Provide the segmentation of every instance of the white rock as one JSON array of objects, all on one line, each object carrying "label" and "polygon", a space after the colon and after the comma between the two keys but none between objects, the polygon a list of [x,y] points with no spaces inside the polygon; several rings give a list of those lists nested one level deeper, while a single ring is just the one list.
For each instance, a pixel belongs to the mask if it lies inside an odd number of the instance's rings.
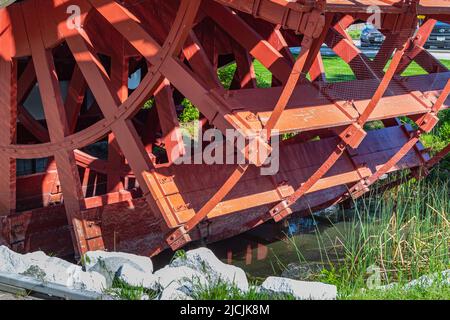
[{"label": "white rock", "polygon": [[26,275],[31,275],[38,279],[41,277],[41,280],[60,284],[71,287],[73,286],[73,276],[79,271],[81,271],[81,267],[73,264],[61,259],[47,256],[44,252],[39,251],[23,255],[23,258],[26,262],[29,267],[25,272]]},{"label": "white rock", "polygon": [[339,213],[340,209],[338,205],[335,205],[331,206],[322,210],[314,212],[314,216],[315,215],[326,217]]},{"label": "white rock", "polygon": [[83,272],[81,267],[70,263],[64,260],[54,257],[50,257],[42,252],[35,252],[23,255],[18,254],[5,247],[0,247],[0,271],[9,273],[20,274],[34,278],[43,282],[50,282],[77,289],[84,290],[93,291],[101,293],[106,287],[106,280],[101,274],[94,272]]},{"label": "white rock", "polygon": [[107,287],[107,282],[104,276],[97,272],[85,272],[81,269],[77,269],[77,272],[73,276],[73,282],[72,287],[76,289],[91,291],[102,293]]},{"label": "white rock", "polygon": [[285,278],[275,277],[268,277],[259,288],[260,292],[265,292],[271,294],[291,294],[298,300],[334,300],[337,296],[337,290],[336,286],[315,282],[311,282],[299,281]]},{"label": "white rock", "polygon": [[93,267],[101,260],[107,263],[117,271],[123,264],[128,264],[143,272],[153,273],[153,263],[149,257],[141,256],[136,255],[127,253],[119,252],[93,251],[86,253],[84,257],[86,270]]},{"label": "white rock", "polygon": [[138,287],[142,286],[142,287],[156,291],[160,289],[159,288],[158,277],[150,273],[145,273],[140,270],[129,264],[124,264],[117,273],[117,277],[121,280],[128,284],[132,286]]},{"label": "white rock", "polygon": [[388,290],[396,288],[400,288],[405,290],[409,290],[413,288],[419,287],[424,289],[429,287],[436,283],[444,285],[450,285],[450,270],[445,270],[441,274],[437,273],[422,276],[417,279],[413,280],[406,284],[402,286],[402,285],[396,282],[381,286],[376,287],[373,289],[380,290]]},{"label": "white rock", "polygon": [[166,266],[166,267],[155,272],[154,276],[156,276],[158,280],[159,286],[162,290],[162,293],[160,297],[161,300],[193,300],[192,296],[195,290],[201,288],[205,288],[209,286],[208,280],[204,275],[197,271],[184,266],[178,267],[174,267]]},{"label": "white rock", "polygon": [[163,289],[169,287],[172,283],[176,283],[178,285],[182,285],[186,287],[191,291],[195,284],[204,287],[208,286],[208,281],[206,277],[201,273],[185,266],[177,267],[167,266],[155,272],[154,275],[156,277],[160,287]]},{"label": "white rock", "polygon": [[201,248],[193,250],[187,252],[185,257],[180,257],[174,260],[170,265],[172,267],[180,267],[184,266],[202,273],[208,280],[211,285],[220,282],[227,283],[231,285],[233,284],[243,292],[247,292],[249,287],[248,281],[245,272],[241,269],[237,267],[223,263],[216,257],[212,251],[206,248]]},{"label": "white rock", "polygon": [[110,286],[117,273],[123,265],[127,264],[142,272],[150,274],[153,272],[153,265],[151,259],[147,257],[119,252],[93,251],[92,252],[88,252],[83,256],[86,271],[95,271],[100,273],[105,276]]},{"label": "white rock", "polygon": [[0,271],[7,273],[22,273],[28,269],[28,265],[21,255],[12,251],[8,247],[4,246],[0,246]]},{"label": "white rock", "polygon": [[193,300],[193,298],[189,295],[184,292],[184,288],[183,286],[176,283],[177,282],[172,282],[171,284],[164,289],[160,297],[160,300]]},{"label": "white rock", "polygon": [[[33,276],[34,271],[34,277],[45,281],[59,284],[76,289],[100,292],[107,288],[107,283],[105,277],[99,273],[95,272],[84,272],[80,266],[76,265],[55,257],[49,257],[42,252],[34,252],[22,256],[29,266],[29,267],[24,273],[24,274]],[[42,271],[40,272],[35,268],[37,267]]]},{"label": "white rock", "polygon": [[437,282],[440,284],[446,285],[450,285],[450,270],[445,270],[447,271],[443,271],[440,275],[439,273],[435,273],[430,275],[425,275],[421,277],[410,282],[403,287],[406,290],[416,287],[426,288],[431,286]]},{"label": "white rock", "polygon": [[38,279],[40,277],[44,278],[42,280],[55,283],[61,284],[69,287],[73,286],[73,277],[81,268],[81,267],[70,263],[64,260],[57,258],[47,256],[45,253],[39,251],[23,255],[24,262],[25,260],[29,268],[23,273],[27,275],[33,276]]},{"label": "white rock", "polygon": [[[380,286],[378,286],[370,287],[369,290],[380,290],[384,291],[394,289],[399,287],[399,284],[397,282],[393,282],[386,285]],[[369,289],[364,288],[360,288],[361,292],[364,292],[368,290]]]}]

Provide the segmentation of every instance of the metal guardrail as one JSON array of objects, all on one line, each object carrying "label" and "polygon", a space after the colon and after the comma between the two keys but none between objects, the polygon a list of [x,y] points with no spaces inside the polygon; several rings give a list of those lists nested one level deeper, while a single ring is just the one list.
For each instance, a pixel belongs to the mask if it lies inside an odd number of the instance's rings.
[{"label": "metal guardrail", "polygon": [[36,279],[25,276],[0,272],[0,290],[15,294],[25,291],[24,290],[41,294],[51,297],[54,297],[69,300],[102,300],[107,299],[107,296],[99,293],[69,288],[58,284],[47,282],[43,282]]}]

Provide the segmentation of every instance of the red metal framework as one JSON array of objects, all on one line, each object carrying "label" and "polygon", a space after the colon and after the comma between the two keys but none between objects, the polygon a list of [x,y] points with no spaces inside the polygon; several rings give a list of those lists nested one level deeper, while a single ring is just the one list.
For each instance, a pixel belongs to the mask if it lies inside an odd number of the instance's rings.
[{"label": "red metal framework", "polygon": [[[97,249],[121,250],[143,254],[156,254],[166,248],[178,249],[194,239],[214,241],[236,235],[269,220],[281,221],[293,212],[307,211],[365,193],[372,184],[385,174],[401,170],[424,171],[448,154],[448,147],[431,160],[419,142],[421,133],[431,131],[438,121],[437,112],[449,106],[450,71],[423,47],[437,20],[450,22],[450,8],[446,0],[357,0],[290,1],[280,0],[126,0],[23,0],[0,10],[0,151],[0,241],[19,251],[42,249],[60,255],[78,254]],[[198,108],[203,129],[217,128],[224,134],[230,128],[245,138],[253,131],[290,135],[280,143],[280,171],[272,176],[260,175],[261,160],[236,165],[174,164],[186,152],[178,117],[182,99],[187,99]],[[348,27],[358,22],[372,21],[374,13],[386,39],[374,59],[367,57],[354,43],[348,33]],[[337,82],[327,78],[321,53],[324,44],[348,65],[355,78]],[[259,61],[272,75],[270,87],[258,87],[253,60]],[[219,80],[218,69],[234,63],[236,70],[228,87]],[[402,74],[413,61],[421,66],[427,74],[407,77]],[[257,143],[270,154],[274,146],[270,135],[260,134]],[[70,7],[79,10],[78,26],[71,25]],[[400,124],[399,117],[407,117],[416,123],[416,129]],[[248,144],[242,148],[236,145],[235,152],[248,156]],[[381,129],[367,130],[374,121],[381,123]],[[129,76],[139,79],[134,89],[129,84]],[[301,47],[297,57],[292,54],[291,47]],[[21,172],[21,166],[32,166],[31,172]],[[418,14],[426,17],[419,28]],[[150,108],[142,108],[147,101],[152,101]]]}]

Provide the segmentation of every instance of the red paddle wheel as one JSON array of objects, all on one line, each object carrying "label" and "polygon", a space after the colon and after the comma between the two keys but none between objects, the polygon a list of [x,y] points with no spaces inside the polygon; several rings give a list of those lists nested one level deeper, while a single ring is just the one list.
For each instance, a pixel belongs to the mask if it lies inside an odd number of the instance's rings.
[{"label": "red paddle wheel", "polygon": [[[16,2],[0,10],[0,169],[0,241],[18,251],[42,250],[60,255],[81,254],[89,250],[108,249],[151,255],[169,247],[177,249],[194,240],[216,241],[241,233],[270,220],[280,221],[294,212],[306,212],[364,194],[379,179],[394,171],[409,170],[415,176],[424,174],[450,151],[449,147],[431,159],[419,142],[420,134],[431,131],[438,121],[437,112],[449,106],[450,71],[423,47],[437,21],[450,22],[450,8],[445,0],[357,0],[296,1],[274,0],[25,0]],[[213,127],[224,135],[231,129],[237,135],[229,143],[232,158],[243,155],[246,162],[237,164],[179,164],[178,160],[189,152],[178,117],[185,101],[189,101],[199,110],[201,133]],[[375,22],[385,41],[373,57],[366,56],[352,41],[347,29],[356,22]],[[344,81],[328,80],[322,56],[324,45],[343,60],[354,76]],[[263,86],[257,82],[254,61],[258,61],[272,76],[271,83]],[[266,158],[274,156],[279,154],[279,170],[272,175],[261,174]],[[421,66],[426,74],[406,77],[403,72],[414,62]],[[235,65],[231,83],[220,82],[218,72]],[[256,159],[249,156],[252,146],[253,140],[267,155]],[[200,154],[212,146],[212,141],[200,145]],[[409,118],[415,125],[403,125],[402,117]],[[247,141],[243,146],[236,142],[238,137]]]}]

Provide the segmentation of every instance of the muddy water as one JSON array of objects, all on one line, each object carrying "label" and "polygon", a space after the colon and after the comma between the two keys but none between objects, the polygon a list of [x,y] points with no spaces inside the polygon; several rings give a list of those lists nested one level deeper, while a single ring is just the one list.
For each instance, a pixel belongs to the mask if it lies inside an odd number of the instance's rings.
[{"label": "muddy water", "polygon": [[343,237],[348,228],[344,222],[333,224],[321,222],[311,218],[293,218],[281,224],[268,224],[231,239],[208,245],[223,262],[235,265],[243,269],[250,275],[257,278],[263,278],[273,275],[280,275],[291,264],[318,266],[324,265],[330,260],[335,262],[338,258],[335,249],[340,248],[338,239]]},{"label": "muddy water", "polygon": [[[264,278],[274,275],[281,275],[290,264],[313,265],[319,267],[323,266],[330,260],[335,262],[338,258],[335,248],[339,249],[339,241],[349,230],[349,223],[339,222],[334,224],[315,218],[294,218],[278,224],[268,223],[248,232],[232,238],[215,243],[207,245],[223,262],[240,267],[250,276],[256,278]],[[172,253],[167,252],[155,261],[155,266],[167,264],[170,260]]]}]

